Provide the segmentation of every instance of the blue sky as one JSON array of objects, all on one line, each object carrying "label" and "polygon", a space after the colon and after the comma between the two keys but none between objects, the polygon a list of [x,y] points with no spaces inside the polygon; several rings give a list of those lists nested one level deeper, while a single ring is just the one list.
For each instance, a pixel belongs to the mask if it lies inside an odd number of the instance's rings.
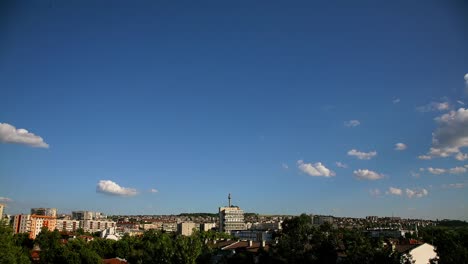
[{"label": "blue sky", "polygon": [[202,1],[135,1],[5,1],[0,9],[0,197],[8,206],[7,213],[27,212],[32,207],[55,207],[64,213],[79,209],[100,211],[110,214],[165,214],[187,212],[216,212],[218,207],[227,203],[227,194],[232,192],[233,202],[247,211],[268,214],[331,214],[339,216],[396,215],[404,217],[468,219],[467,170],[468,108],[468,34],[468,5],[462,1],[286,1]]}]

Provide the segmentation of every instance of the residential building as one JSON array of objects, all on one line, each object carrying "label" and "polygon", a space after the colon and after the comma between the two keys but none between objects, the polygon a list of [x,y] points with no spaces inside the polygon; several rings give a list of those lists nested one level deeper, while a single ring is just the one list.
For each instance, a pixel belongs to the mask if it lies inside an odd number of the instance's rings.
[{"label": "residential building", "polygon": [[13,230],[15,234],[20,233],[29,233],[31,229],[31,215],[27,214],[26,215],[22,214],[18,215],[16,215],[14,216],[13,225]]},{"label": "residential building", "polygon": [[228,198],[229,202],[228,207],[219,207],[219,228],[220,232],[230,233],[231,231],[244,230],[246,229],[244,219],[244,212],[241,208],[237,206],[231,205],[231,195],[229,194]]},{"label": "residential building", "polygon": [[115,227],[117,226],[116,222],[109,220],[104,220],[80,220],[80,228],[81,228],[86,232],[98,232],[111,227]]},{"label": "residential building", "polygon": [[194,229],[198,229],[201,227],[197,224],[192,222],[182,222],[177,225],[177,233],[185,236],[189,236],[193,234]]},{"label": "residential building", "polygon": [[5,205],[0,203],[0,220],[3,219],[3,213]]},{"label": "residential building", "polygon": [[31,215],[49,216],[53,217],[57,217],[57,209],[55,208],[31,208]]},{"label": "residential building", "polygon": [[200,225],[200,230],[202,231],[206,231],[204,232],[212,230],[216,228],[216,224],[214,223],[203,223],[201,224]]},{"label": "residential building", "polygon": [[72,211],[72,219],[81,220],[90,220],[94,219],[94,217],[95,213],[90,211]]},{"label": "residential building", "polygon": [[235,237],[241,240],[248,240],[256,242],[262,242],[260,241],[271,242],[273,239],[273,232],[271,231],[265,231],[247,230],[243,230],[241,231],[232,231],[231,234]]},{"label": "residential building", "polygon": [[74,232],[78,229],[80,228],[80,221],[78,220],[59,219],[57,219],[57,220],[56,228],[58,231],[65,232]]},{"label": "residential building", "polygon": [[44,226],[45,227],[52,232],[56,227],[56,218],[52,216],[42,215],[27,215],[21,214],[14,216],[13,225],[14,233],[29,233],[29,237],[34,240],[41,231]]},{"label": "residential building", "polygon": [[395,250],[406,255],[411,256],[411,258],[414,262],[412,263],[417,264],[426,264],[430,263],[430,260],[436,258],[437,254],[433,245],[426,243],[422,243],[424,244],[419,244],[413,245],[415,244],[403,245],[397,245],[395,246]]}]

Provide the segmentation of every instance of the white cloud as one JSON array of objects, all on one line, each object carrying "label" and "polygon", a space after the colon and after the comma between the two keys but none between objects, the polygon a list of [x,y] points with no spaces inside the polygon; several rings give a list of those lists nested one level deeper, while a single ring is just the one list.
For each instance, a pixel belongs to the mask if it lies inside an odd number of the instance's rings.
[{"label": "white cloud", "polygon": [[393,104],[396,104],[400,102],[400,98],[395,98],[397,99],[392,100]]},{"label": "white cloud", "polygon": [[432,157],[428,155],[422,155],[418,156],[418,159],[424,160],[428,160],[432,159]]},{"label": "white cloud", "polygon": [[431,167],[427,168],[427,171],[432,174],[439,175],[444,173],[447,171],[444,169],[438,168],[434,168]]},{"label": "white cloud", "polygon": [[412,171],[410,171],[410,175],[415,178],[419,178],[421,175],[422,174]]},{"label": "white cloud", "polygon": [[449,173],[452,174],[459,174],[464,173],[468,170],[464,167],[456,167],[449,169]]},{"label": "white cloud", "polygon": [[320,162],[318,162],[314,164],[308,163],[304,163],[304,161],[302,160],[298,160],[297,163],[299,169],[303,172],[311,176],[331,177],[337,175],[333,171],[327,168]]},{"label": "white cloud", "polygon": [[463,101],[457,100],[457,103],[461,105],[465,105],[465,103]]},{"label": "white cloud", "polygon": [[461,152],[461,148],[468,147],[468,109],[460,108],[456,111],[451,111],[439,117],[435,118],[435,120],[438,126],[434,132],[432,138],[432,146],[426,156],[430,156],[431,158],[438,157],[449,157],[453,156],[459,160],[464,160],[468,158],[466,154]]},{"label": "white cloud", "polygon": [[373,189],[371,189],[369,190],[369,194],[374,197],[380,196],[381,195],[381,191],[377,188]]},{"label": "white cloud", "polygon": [[8,203],[14,201],[10,198],[6,197],[0,197],[0,202]]},{"label": "white cloud", "polygon": [[443,183],[442,188],[451,189],[460,189],[465,188],[465,184],[463,183],[453,183],[451,184],[444,184]]},{"label": "white cloud", "polygon": [[348,120],[350,121],[345,121],[344,124],[346,127],[355,127],[360,125],[360,121],[358,120]]},{"label": "white cloud", "polygon": [[407,188],[405,191],[408,198],[414,198],[412,197],[420,198],[428,195],[428,191],[425,189],[424,188],[420,189],[414,189],[412,190]]},{"label": "white cloud", "polygon": [[465,80],[465,84],[467,87],[468,89],[468,72],[466,75],[465,73],[464,80]]},{"label": "white cloud", "polygon": [[442,111],[446,111],[450,109],[450,104],[447,102],[432,102],[426,105],[417,107],[417,111],[422,112]]},{"label": "white cloud", "polygon": [[447,169],[439,168],[434,168],[430,167],[426,169],[428,170],[427,171],[432,174],[438,175],[446,173],[453,174],[461,174],[467,172],[468,170],[466,167],[456,167]]},{"label": "white cloud", "polygon": [[32,147],[47,148],[50,146],[44,142],[43,138],[32,133],[31,133],[25,129],[17,129],[13,126],[9,124],[5,123],[0,123],[0,142],[7,143],[14,143],[27,145]]},{"label": "white cloud", "polygon": [[384,178],[384,175],[367,169],[358,169],[360,170],[356,170],[353,172],[356,178],[366,180],[378,180]]},{"label": "white cloud", "polygon": [[341,162],[335,162],[336,166],[340,168],[348,168],[348,165]]},{"label": "white cloud", "polygon": [[468,154],[459,152],[459,153],[456,154],[455,157],[456,160],[463,161],[468,160]]},{"label": "white cloud", "polygon": [[395,150],[401,151],[406,149],[407,147],[408,146],[403,143],[396,143],[395,146]]},{"label": "white cloud", "polygon": [[153,188],[153,189],[150,190],[151,193],[157,193],[158,191],[158,190]]},{"label": "white cloud", "polygon": [[401,196],[403,193],[402,189],[397,188],[393,187],[389,187],[388,191],[385,193],[392,195],[396,195]]},{"label": "white cloud", "polygon": [[282,168],[284,169],[288,169],[289,167],[286,163],[282,163]]},{"label": "white cloud", "polygon": [[97,192],[105,194],[120,196],[133,196],[137,194],[137,193],[136,189],[123,187],[120,186],[116,183],[112,181],[108,180],[100,180],[97,185],[96,190]]},{"label": "white cloud", "polygon": [[376,151],[365,152],[361,152],[355,149],[353,149],[347,152],[349,153],[346,153],[350,156],[354,156],[358,158],[358,159],[365,160],[369,160],[378,154],[377,153]]}]

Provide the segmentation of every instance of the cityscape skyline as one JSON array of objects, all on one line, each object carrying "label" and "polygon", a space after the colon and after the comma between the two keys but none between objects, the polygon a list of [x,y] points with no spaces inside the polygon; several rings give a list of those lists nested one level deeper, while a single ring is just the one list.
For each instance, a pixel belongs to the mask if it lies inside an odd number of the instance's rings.
[{"label": "cityscape skyline", "polygon": [[6,1],[0,4],[2,14],[0,52],[0,202],[7,214],[20,214],[37,207],[56,208],[60,213],[84,209],[115,215],[162,215],[213,211],[226,204],[228,192],[233,195],[232,203],[247,212],[272,215],[297,215],[302,213],[356,217],[375,215],[420,219],[451,219],[468,220],[468,66],[468,18],[465,14],[468,4],[461,1],[389,2],[378,3],[359,1],[352,5],[343,1],[280,3],[223,3],[212,1],[201,3],[155,3],[147,0],[132,4],[123,1],[23,3]]}]

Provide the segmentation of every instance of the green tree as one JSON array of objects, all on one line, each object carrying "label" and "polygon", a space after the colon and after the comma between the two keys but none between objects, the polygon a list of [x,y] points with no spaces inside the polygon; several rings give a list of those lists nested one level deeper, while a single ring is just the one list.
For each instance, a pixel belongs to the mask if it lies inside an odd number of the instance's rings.
[{"label": "green tree", "polygon": [[17,245],[13,235],[13,231],[10,227],[5,225],[1,220],[0,222],[0,263],[23,264],[30,263],[28,255],[28,251],[23,249],[22,247]]}]

